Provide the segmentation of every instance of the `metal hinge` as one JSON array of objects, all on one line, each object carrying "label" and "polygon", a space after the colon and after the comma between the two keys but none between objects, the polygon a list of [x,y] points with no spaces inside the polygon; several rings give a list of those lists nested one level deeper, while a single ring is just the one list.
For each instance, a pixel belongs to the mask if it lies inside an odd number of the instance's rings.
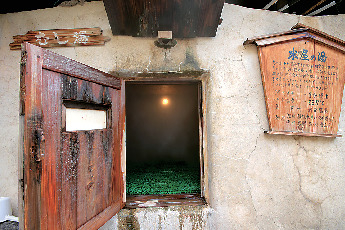
[{"label": "metal hinge", "polygon": [[20,63],[22,67],[24,65],[25,67],[27,60],[27,50],[26,52],[25,50],[21,52],[21,60]]},{"label": "metal hinge", "polygon": [[25,96],[26,92],[25,79],[25,75],[27,59],[27,51],[23,50],[21,54],[20,69],[20,115],[24,115],[25,113]]},{"label": "metal hinge", "polygon": [[24,194],[24,179],[19,179],[19,183],[21,188]]},{"label": "metal hinge", "polygon": [[44,157],[45,142],[45,138],[42,129],[37,129],[34,134],[34,138],[32,147],[31,148],[31,153],[34,161],[37,162],[41,162]]}]

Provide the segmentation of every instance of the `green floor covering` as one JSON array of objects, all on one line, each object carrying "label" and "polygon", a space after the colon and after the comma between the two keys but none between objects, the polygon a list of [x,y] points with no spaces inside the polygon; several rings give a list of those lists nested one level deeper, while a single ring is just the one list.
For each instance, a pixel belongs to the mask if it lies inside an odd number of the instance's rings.
[{"label": "green floor covering", "polygon": [[190,166],[186,164],[182,163],[158,163],[160,164],[148,165],[149,164],[134,166],[128,166],[127,170],[126,179],[126,189],[127,195],[142,195],[165,194],[195,193],[200,193],[200,172],[198,166]]}]

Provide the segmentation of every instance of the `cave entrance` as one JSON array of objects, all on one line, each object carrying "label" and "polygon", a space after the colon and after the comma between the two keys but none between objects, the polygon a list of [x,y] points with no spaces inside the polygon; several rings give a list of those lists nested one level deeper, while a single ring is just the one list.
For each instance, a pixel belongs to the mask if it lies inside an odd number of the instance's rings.
[{"label": "cave entrance", "polygon": [[126,196],[133,195],[183,194],[201,194],[201,179],[202,175],[200,143],[201,141],[200,123],[201,109],[201,81],[184,81],[156,82],[146,81],[142,82],[138,81],[127,81],[126,86]]}]

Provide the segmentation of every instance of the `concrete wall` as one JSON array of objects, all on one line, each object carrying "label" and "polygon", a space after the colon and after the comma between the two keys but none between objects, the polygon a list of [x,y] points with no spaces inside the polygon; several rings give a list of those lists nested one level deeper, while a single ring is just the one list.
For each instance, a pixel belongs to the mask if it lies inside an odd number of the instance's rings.
[{"label": "concrete wall", "polygon": [[[103,229],[124,229],[132,227],[146,229],[345,229],[345,138],[315,138],[265,135],[263,131],[268,129],[265,105],[256,46],[242,46],[243,41],[248,37],[286,31],[299,21],[345,40],[345,15],[321,17],[304,17],[260,10],[247,9],[237,6],[225,4],[222,15],[223,22],[214,38],[179,39],[177,46],[167,51],[154,46],[154,39],[112,36],[102,1],[83,5],[67,8],[59,7],[51,9],[0,15],[0,160],[0,196],[11,196],[15,215],[17,211],[18,133],[19,83],[19,71],[20,51],[10,51],[8,46],[13,35],[23,34],[30,30],[60,28],[101,27],[106,35],[111,37],[111,41],[99,47],[54,48],[54,51],[107,72],[114,71],[171,71],[191,69],[205,69],[210,71],[207,94],[208,160],[209,206],[196,208],[186,207],[154,208],[122,211],[104,226]],[[339,133],[345,135],[345,103],[340,118]]]}]

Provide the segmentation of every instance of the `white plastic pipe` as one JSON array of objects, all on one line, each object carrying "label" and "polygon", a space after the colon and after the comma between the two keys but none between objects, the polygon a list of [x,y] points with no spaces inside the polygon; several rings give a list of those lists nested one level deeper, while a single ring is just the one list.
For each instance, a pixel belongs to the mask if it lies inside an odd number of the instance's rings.
[{"label": "white plastic pipe", "polygon": [[271,2],[266,5],[263,9],[267,10],[279,0],[272,0]]},{"label": "white plastic pipe", "polygon": [[337,2],[333,1],[332,2],[328,4],[323,7],[319,8],[321,9],[316,10],[311,13],[310,13],[305,16],[313,16],[320,13],[325,10],[337,4],[335,3]]},{"label": "white plastic pipe", "polygon": [[10,216],[12,215],[12,211],[11,207],[10,198],[8,197],[0,197],[0,222],[6,221],[7,220],[6,216]]}]

